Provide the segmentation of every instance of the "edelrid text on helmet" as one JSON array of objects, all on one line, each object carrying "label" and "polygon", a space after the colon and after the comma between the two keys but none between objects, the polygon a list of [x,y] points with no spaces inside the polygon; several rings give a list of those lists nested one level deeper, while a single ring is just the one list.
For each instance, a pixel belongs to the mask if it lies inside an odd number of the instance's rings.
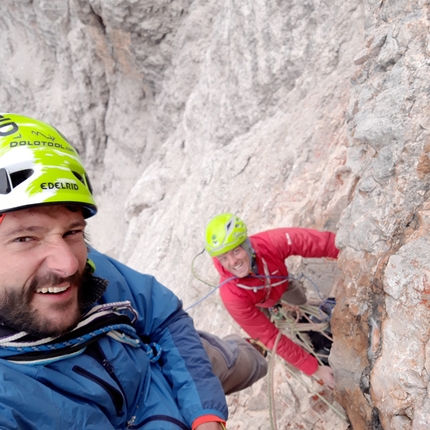
[{"label": "edelrid text on helmet", "polygon": [[206,228],[206,235],[205,248],[212,257],[215,257],[225,253],[235,248],[243,243],[247,238],[247,228],[243,221],[238,217],[231,213],[224,213],[216,216],[209,222]]},{"label": "edelrid text on helmet", "polygon": [[46,123],[24,116],[11,113],[2,113],[0,117],[0,213],[45,204],[66,204],[82,206],[85,218],[94,215],[97,210],[88,176],[76,150],[58,130]]}]

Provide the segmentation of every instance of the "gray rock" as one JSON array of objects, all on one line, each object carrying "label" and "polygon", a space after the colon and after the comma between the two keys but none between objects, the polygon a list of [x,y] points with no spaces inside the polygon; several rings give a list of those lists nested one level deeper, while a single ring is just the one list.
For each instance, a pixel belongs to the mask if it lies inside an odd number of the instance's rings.
[{"label": "gray rock", "polygon": [[[430,164],[429,130],[430,58],[428,3],[423,0],[387,2],[269,0],[249,2],[166,0],[88,0],[22,1],[2,0],[0,7],[0,99],[3,111],[14,111],[43,119],[57,126],[79,149],[89,169],[101,213],[88,224],[93,245],[141,271],[152,273],[181,297],[198,327],[220,334],[241,331],[223,309],[217,292],[193,307],[211,288],[193,277],[191,263],[197,276],[215,285],[218,279],[207,254],[193,258],[202,250],[205,225],[217,212],[234,211],[245,220],[251,233],[279,226],[300,226],[337,231],[337,243],[341,251],[338,276],[331,289],[327,271],[302,262],[302,267],[327,295],[335,293],[338,301],[332,323],[335,341],[330,361],[336,376],[336,393],[323,394],[345,411],[353,428],[426,429],[430,410],[427,391],[428,355],[428,203]],[[349,424],[312,397],[320,387],[310,380],[312,390],[293,379],[280,361],[275,364],[275,407],[279,428],[346,429]],[[268,429],[269,398],[266,380],[228,399],[231,413],[229,429]]]}]

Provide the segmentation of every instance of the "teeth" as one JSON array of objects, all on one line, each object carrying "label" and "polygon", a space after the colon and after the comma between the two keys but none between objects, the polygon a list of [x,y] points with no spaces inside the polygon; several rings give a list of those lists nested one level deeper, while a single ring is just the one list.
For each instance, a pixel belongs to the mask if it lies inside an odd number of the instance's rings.
[{"label": "teeth", "polygon": [[68,289],[68,286],[64,286],[62,287],[43,287],[36,290],[37,293],[41,293],[44,294],[49,293],[53,294],[60,293]]},{"label": "teeth", "polygon": [[233,267],[234,271],[235,270],[241,269],[239,268],[241,267],[243,263],[241,263],[238,265]]}]

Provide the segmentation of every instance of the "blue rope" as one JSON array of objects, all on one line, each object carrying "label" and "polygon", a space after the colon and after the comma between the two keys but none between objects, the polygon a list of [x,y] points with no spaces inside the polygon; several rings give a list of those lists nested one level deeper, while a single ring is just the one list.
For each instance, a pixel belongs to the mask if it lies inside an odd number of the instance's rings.
[{"label": "blue rope", "polygon": [[187,311],[203,301],[207,298],[223,285],[228,282],[232,280],[238,278],[235,276],[232,277],[227,279],[213,289],[207,294],[192,305],[185,309],[185,311]]},{"label": "blue rope", "polygon": [[0,347],[10,351],[23,352],[50,351],[64,348],[72,346],[81,344],[90,339],[101,334],[106,333],[113,330],[119,330],[123,332],[133,338],[140,340],[136,333],[136,330],[132,327],[126,324],[114,324],[96,330],[92,332],[66,342],[61,342],[49,345],[39,345],[22,347],[2,346],[0,344]]},{"label": "blue rope", "polygon": [[[315,289],[321,301],[319,305],[319,310],[321,314],[325,315],[322,309],[323,306],[328,303],[333,305],[337,303],[332,299],[324,299],[320,292],[320,291],[316,283],[307,276],[302,273],[299,277],[295,277],[290,275],[289,276],[259,275],[253,275],[252,278],[274,279],[299,280],[303,278],[307,279]],[[211,295],[224,284],[234,279],[237,279],[237,275],[227,279],[213,289],[207,294],[196,302],[184,310],[187,311],[203,301]],[[330,316],[325,319],[326,320],[330,319]],[[261,288],[265,288],[264,286]]]},{"label": "blue rope", "polygon": [[[336,304],[336,300],[328,298],[326,299],[323,298],[318,287],[315,282],[314,282],[308,277],[302,273],[298,279],[297,280],[304,278],[308,280],[313,286],[317,293],[321,301],[318,307],[320,314],[325,315],[327,315],[327,312],[323,311],[323,307],[327,304],[334,305]],[[330,314],[322,320],[323,322],[328,321],[330,320],[331,316],[331,311],[330,309]]]}]

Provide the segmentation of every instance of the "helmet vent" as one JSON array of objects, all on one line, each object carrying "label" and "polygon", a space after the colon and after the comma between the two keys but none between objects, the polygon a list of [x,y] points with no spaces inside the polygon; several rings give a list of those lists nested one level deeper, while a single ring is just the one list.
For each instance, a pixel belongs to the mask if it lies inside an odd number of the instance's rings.
[{"label": "helmet vent", "polygon": [[78,180],[84,184],[85,185],[86,185],[83,177],[78,172],[72,171],[72,172]]},{"label": "helmet vent", "polygon": [[11,192],[11,187],[8,175],[6,169],[2,168],[0,170],[0,194],[7,194]]},{"label": "helmet vent", "polygon": [[17,171],[10,174],[10,177],[12,184],[13,189],[30,177],[34,173],[34,169],[24,169],[26,170]]},{"label": "helmet vent", "polygon": [[88,176],[86,174],[85,176],[88,188],[91,194],[93,193],[93,190]]}]

